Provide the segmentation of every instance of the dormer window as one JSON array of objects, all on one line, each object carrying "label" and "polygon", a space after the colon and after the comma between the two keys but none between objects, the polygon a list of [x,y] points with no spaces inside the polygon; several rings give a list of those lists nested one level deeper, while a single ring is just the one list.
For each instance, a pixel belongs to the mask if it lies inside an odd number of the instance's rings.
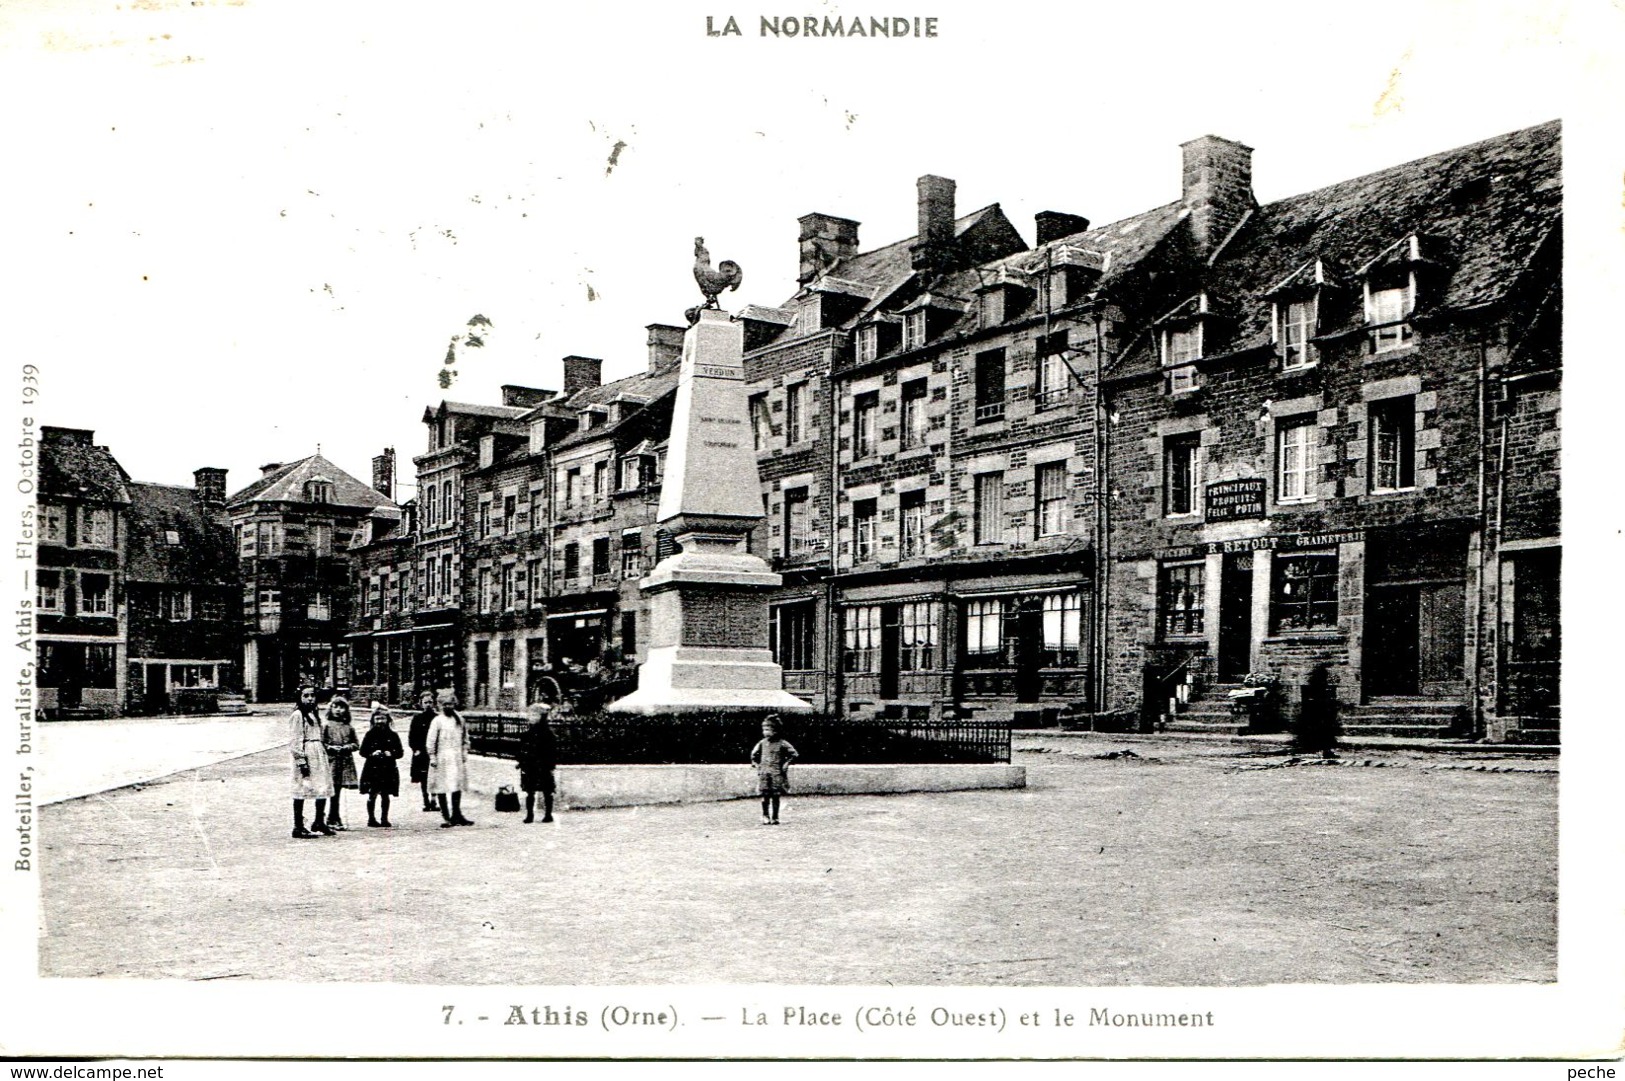
[{"label": "dormer window", "polygon": [[1198,322],[1187,326],[1166,329],[1163,334],[1163,364],[1169,393],[1177,394],[1195,390],[1198,386],[1195,362],[1203,355],[1202,324]]},{"label": "dormer window", "polygon": [[579,429],[583,431],[594,429],[602,424],[604,417],[604,411],[597,409],[581,410],[578,415]]},{"label": "dormer window", "polygon": [[1319,358],[1311,341],[1318,331],[1318,297],[1312,295],[1303,298],[1277,301],[1274,306],[1274,320],[1275,340],[1281,357],[1283,370],[1301,369],[1314,365]]},{"label": "dormer window", "polygon": [[1368,281],[1366,287],[1366,322],[1371,329],[1372,352],[1379,353],[1406,347],[1412,339],[1412,330],[1409,319],[1414,309],[1415,295],[1414,273],[1406,273],[1404,281],[1379,287]]},{"label": "dormer window", "polygon": [[856,358],[858,363],[866,363],[874,360],[878,357],[879,345],[879,328],[877,324],[871,323],[859,328],[857,332],[856,349]]},{"label": "dormer window", "polygon": [[903,321],[903,334],[902,349],[907,350],[915,349],[925,345],[927,338],[927,312],[923,307],[905,314]]},{"label": "dormer window", "polygon": [[324,504],[332,502],[332,482],[324,477],[316,477],[305,482],[305,496],[307,502]]}]

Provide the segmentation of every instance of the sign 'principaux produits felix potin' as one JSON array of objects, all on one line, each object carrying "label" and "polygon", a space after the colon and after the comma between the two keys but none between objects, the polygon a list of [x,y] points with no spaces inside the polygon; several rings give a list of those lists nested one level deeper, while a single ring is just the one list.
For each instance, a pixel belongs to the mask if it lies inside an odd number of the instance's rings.
[{"label": "sign 'principaux produits felix potin'", "polygon": [[639,584],[649,603],[649,651],[639,671],[639,689],[609,707],[612,712],[653,715],[725,709],[807,712],[809,705],[783,689],[782,670],[768,648],[767,592],[782,582],[761,557],[746,551],[746,535],[763,516],[755,453],[751,440],[743,370],[743,327],[722,310],[706,308],[685,334],[666,470],[659,504],[659,524],[671,532],[682,550],[660,561]]}]

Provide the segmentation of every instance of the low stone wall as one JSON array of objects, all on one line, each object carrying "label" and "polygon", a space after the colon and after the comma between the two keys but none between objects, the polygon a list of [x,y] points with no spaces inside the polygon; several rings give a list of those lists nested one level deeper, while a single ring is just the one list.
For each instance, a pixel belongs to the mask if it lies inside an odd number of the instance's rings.
[{"label": "low stone wall", "polygon": [[[757,794],[756,773],[749,765],[596,765],[588,766],[561,766],[557,771],[557,805],[570,810],[754,798]],[[791,796],[889,794],[1009,788],[1023,788],[1026,784],[1025,766],[950,763],[946,765],[803,765],[790,768]],[[474,789],[481,797],[503,784],[518,786],[518,775],[511,761],[471,757],[470,770]]]}]

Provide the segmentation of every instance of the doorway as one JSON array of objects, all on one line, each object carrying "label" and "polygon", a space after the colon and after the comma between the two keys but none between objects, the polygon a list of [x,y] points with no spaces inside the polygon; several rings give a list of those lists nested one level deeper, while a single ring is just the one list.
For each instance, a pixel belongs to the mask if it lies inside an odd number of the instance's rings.
[{"label": "doorway", "polygon": [[1253,552],[1226,553],[1222,558],[1220,585],[1219,622],[1217,641],[1217,669],[1219,682],[1239,682],[1251,671],[1252,631]]}]

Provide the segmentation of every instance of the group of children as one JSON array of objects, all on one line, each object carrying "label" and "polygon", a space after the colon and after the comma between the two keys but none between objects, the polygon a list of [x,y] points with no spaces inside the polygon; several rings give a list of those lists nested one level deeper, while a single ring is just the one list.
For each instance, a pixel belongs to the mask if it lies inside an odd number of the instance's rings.
[{"label": "group of children", "polygon": [[[293,784],[294,839],[329,836],[346,829],[339,806],[344,787],[354,787],[367,796],[368,828],[390,828],[390,800],[399,795],[400,777],[397,762],[405,754],[389,708],[374,702],[367,736],[358,743],[347,700],[337,695],[329,702],[325,721],[320,717],[314,687],[303,687],[290,719]],[[423,812],[440,811],[442,829],[475,824],[462,813],[461,796],[467,785],[468,730],[452,698],[441,703],[437,712],[434,693],[425,691],[409,728],[410,781],[420,786]],[[525,799],[525,823],[534,823],[536,795],[542,795],[542,823],[554,822],[556,747],[546,706],[537,707],[532,722],[520,738],[517,766]],[[781,796],[788,791],[788,768],[799,756],[795,748],[781,737],[778,717],[772,714],[762,724],[762,737],[749,756],[757,772],[763,825],[778,825]],[[315,801],[311,828],[304,826],[305,800]],[[358,750],[364,762],[358,776],[353,757]]]}]

